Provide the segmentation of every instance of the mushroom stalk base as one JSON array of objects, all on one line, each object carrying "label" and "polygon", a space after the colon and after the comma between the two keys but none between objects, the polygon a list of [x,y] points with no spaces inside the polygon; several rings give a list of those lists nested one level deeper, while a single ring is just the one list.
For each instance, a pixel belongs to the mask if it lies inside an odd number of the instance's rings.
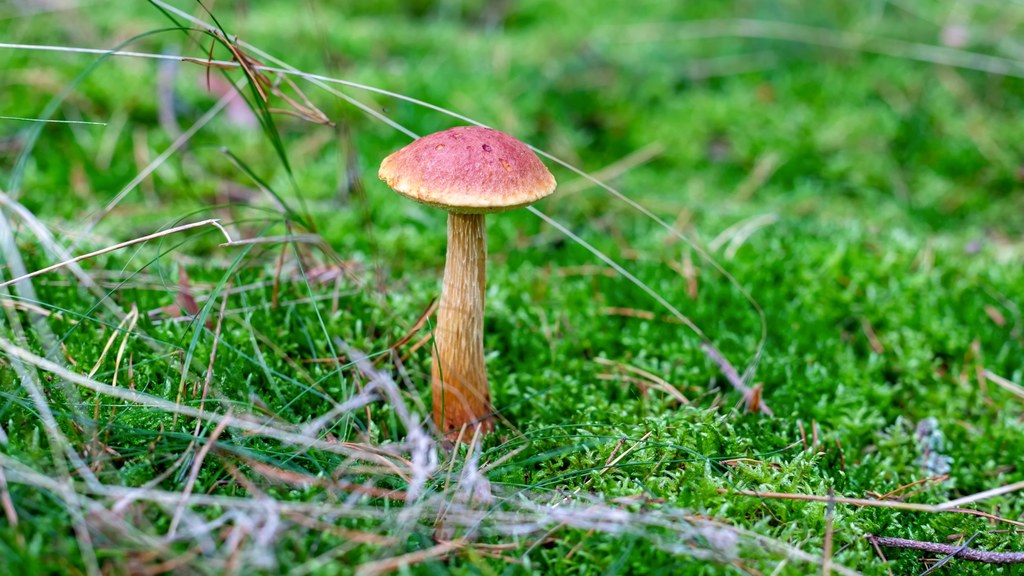
[{"label": "mushroom stalk base", "polygon": [[468,427],[462,438],[467,442],[474,436],[476,426],[481,426],[481,434],[493,428],[492,410],[485,364],[483,342],[484,299],[486,276],[486,247],[484,214],[450,214],[448,220],[448,236],[447,257],[434,337],[432,380],[433,413],[436,425],[447,440],[454,440],[463,426]]}]

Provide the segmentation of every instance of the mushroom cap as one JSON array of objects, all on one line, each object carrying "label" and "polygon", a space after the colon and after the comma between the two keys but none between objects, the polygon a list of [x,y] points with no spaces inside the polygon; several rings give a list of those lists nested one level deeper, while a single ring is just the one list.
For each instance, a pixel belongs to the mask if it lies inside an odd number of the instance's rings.
[{"label": "mushroom cap", "polygon": [[500,212],[528,205],[552,193],[556,185],[555,179],[534,152],[525,144],[512,136],[493,129],[475,126],[460,126],[425,136],[384,158],[378,176],[398,193],[412,200],[459,213],[485,213]]}]

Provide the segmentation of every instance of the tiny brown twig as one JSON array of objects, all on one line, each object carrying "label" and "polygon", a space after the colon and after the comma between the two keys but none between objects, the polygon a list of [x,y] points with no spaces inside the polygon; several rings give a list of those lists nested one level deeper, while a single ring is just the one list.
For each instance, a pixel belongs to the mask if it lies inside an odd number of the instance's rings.
[{"label": "tiny brown twig", "polygon": [[[949,474],[941,474],[943,475],[932,476],[920,479],[910,483],[900,486],[895,489],[884,494],[880,494],[876,492],[868,491],[866,493],[876,500],[886,500],[892,498],[896,500],[905,500],[901,493],[911,488],[922,486],[927,486],[931,484],[936,484],[944,482],[949,479]],[[916,494],[916,491],[909,494]]]},{"label": "tiny brown twig", "polygon": [[894,575],[889,565],[889,562],[878,543],[876,539],[868,539],[877,554],[881,559],[889,575],[890,576],[894,576]]},{"label": "tiny brown twig", "polygon": [[967,547],[889,537],[880,537],[869,534],[865,537],[874,545],[882,547],[911,549],[947,555],[960,559],[993,564],[1005,564],[1024,563],[1024,552],[993,552],[975,549]]},{"label": "tiny brown twig", "polygon": [[[400,339],[390,346],[391,350],[396,350],[406,345],[418,333],[437,310],[438,302],[436,298],[432,298],[430,302],[424,311],[416,321],[408,332]],[[382,354],[374,364],[377,364],[388,356]]]}]

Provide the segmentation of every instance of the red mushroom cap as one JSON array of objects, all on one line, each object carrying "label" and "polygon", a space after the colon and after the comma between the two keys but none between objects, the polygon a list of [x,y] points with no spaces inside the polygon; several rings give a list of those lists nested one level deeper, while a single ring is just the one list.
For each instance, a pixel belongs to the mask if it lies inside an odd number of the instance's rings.
[{"label": "red mushroom cap", "polygon": [[552,193],[556,185],[555,179],[534,152],[526,145],[512,136],[496,130],[475,126],[463,126],[449,129],[420,138],[383,159],[378,176],[398,193],[416,201],[459,213],[484,213],[499,212],[528,205]]}]

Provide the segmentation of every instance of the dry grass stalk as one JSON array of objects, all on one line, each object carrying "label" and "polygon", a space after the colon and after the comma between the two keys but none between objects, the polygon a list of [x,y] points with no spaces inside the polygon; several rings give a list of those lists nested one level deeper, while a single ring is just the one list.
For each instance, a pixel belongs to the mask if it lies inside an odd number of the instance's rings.
[{"label": "dry grass stalk", "polygon": [[231,239],[227,232],[215,218],[194,223],[179,226],[148,235],[123,242],[92,252],[72,258],[1,283],[0,288],[6,287],[25,280],[89,259],[134,245],[177,233],[204,226],[213,226],[222,232],[229,243]]},{"label": "dry grass stalk", "polygon": [[357,576],[377,576],[397,571],[429,560],[446,557],[465,547],[465,541],[453,541],[439,544],[427,549],[408,553],[363,564],[356,571]]},{"label": "dry grass stalk", "polygon": [[862,507],[882,507],[915,512],[934,513],[951,512],[978,516],[994,521],[1024,527],[1024,522],[1000,517],[977,510],[960,508],[960,505],[1024,488],[1024,481],[938,505],[918,504],[894,501],[838,497],[831,498],[823,496],[789,493],[748,491],[744,490],[734,491],[726,489],[719,489],[718,493],[768,499],[780,499],[843,504]]},{"label": "dry grass stalk", "polygon": [[998,375],[997,375],[987,369],[982,371],[986,380],[993,382],[1023,401],[1024,399],[1024,387]]},{"label": "dry grass stalk", "polygon": [[[651,372],[627,364],[598,357],[594,361],[600,365],[615,368],[619,374],[604,374],[598,375],[598,379],[611,379],[620,378],[626,381],[637,385],[642,394],[646,395],[649,388],[665,393],[683,405],[689,405],[690,401],[673,385],[664,379]],[[640,378],[630,376],[625,373],[633,374]]]}]

